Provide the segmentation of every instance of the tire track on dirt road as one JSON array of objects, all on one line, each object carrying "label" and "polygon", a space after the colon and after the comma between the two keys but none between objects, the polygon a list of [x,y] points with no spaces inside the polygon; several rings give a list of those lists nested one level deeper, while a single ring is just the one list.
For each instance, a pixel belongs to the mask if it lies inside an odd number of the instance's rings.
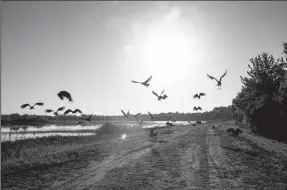
[{"label": "tire track on dirt road", "polygon": [[149,142],[145,142],[142,147],[138,148],[125,152],[121,153],[120,156],[118,154],[114,154],[110,156],[104,161],[100,164],[96,162],[90,164],[88,170],[86,170],[85,175],[76,179],[71,179],[65,182],[61,183],[57,183],[53,185],[50,189],[62,189],[60,188],[69,189],[75,189],[75,190],[88,188],[90,186],[95,183],[96,183],[102,179],[108,171],[115,167],[119,167],[123,166],[123,165],[138,159],[141,156],[146,153],[150,151],[151,149],[154,145],[156,145]]}]

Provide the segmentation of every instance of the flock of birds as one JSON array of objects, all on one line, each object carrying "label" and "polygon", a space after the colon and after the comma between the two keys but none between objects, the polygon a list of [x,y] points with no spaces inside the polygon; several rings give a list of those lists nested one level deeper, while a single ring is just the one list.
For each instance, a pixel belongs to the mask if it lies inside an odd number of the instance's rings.
[{"label": "flock of birds", "polygon": [[[69,102],[74,102],[70,93],[66,91],[61,91],[56,95],[63,101],[65,97]],[[127,118],[132,115],[137,121],[138,123],[142,128],[143,120],[139,121],[137,116],[140,116],[140,113],[134,115],[129,112],[125,112],[121,110],[122,114]],[[219,80],[214,77],[207,74],[207,76],[211,79],[216,81],[217,82],[216,86],[218,86],[218,89],[221,89],[222,81],[223,77],[227,74],[227,69],[224,74],[219,78]],[[151,92],[156,96],[158,101],[164,100],[169,97],[165,94],[165,90],[162,90],[160,94],[159,94],[154,91]],[[52,113],[56,116],[58,116],[60,112],[64,111],[66,107],[61,107],[56,110],[48,109],[45,110],[46,113]],[[25,108],[28,107],[32,110],[35,109],[35,106],[42,106],[45,104],[42,102],[38,102],[31,106],[31,105],[27,103],[22,105],[21,108]],[[150,85],[149,81],[150,82],[152,78],[152,76],[151,75],[148,79],[143,82],[140,82],[132,80],[133,83],[137,83],[142,85],[148,88]],[[63,115],[67,115],[70,113],[75,114],[79,113],[82,114],[84,113],[79,109],[71,110],[72,109],[68,109],[63,113]],[[157,137],[157,133],[154,130],[160,126],[160,124],[157,126],[149,129],[149,133],[150,137]],[[87,121],[91,122],[91,119],[93,114],[92,114],[87,118],[79,118],[83,120],[82,121],[78,121],[77,126],[85,121]],[[148,110],[148,113],[152,121],[161,119],[159,117],[153,114],[151,114]],[[198,98],[199,100],[202,96],[206,96],[206,93],[201,92],[194,95],[193,98]],[[165,119],[173,121],[171,122],[176,122],[176,121],[173,114],[173,116],[163,116]],[[228,133],[229,132],[236,133],[240,133],[242,129],[235,130],[229,129]],[[193,109],[195,111],[201,110],[203,109],[199,106],[194,106]],[[197,121],[194,125],[194,126],[197,124],[201,124],[201,121]],[[167,123],[167,124],[172,125],[172,123],[168,122]],[[217,126],[213,126],[213,130],[215,127]],[[187,122],[191,123],[190,121]]]},{"label": "flock of birds", "polygon": [[[72,97],[70,93],[66,91],[61,91],[56,95],[62,100],[64,100],[65,97],[69,102],[73,102],[73,101]],[[58,116],[60,112],[65,110],[65,107],[61,107],[56,110],[55,111],[51,109],[46,109],[45,112],[48,113],[52,113],[56,116]],[[31,110],[36,108],[34,108],[37,104],[38,106],[42,106],[45,104],[42,102],[38,102],[31,106],[31,105],[27,103],[22,105],[21,108],[23,109],[27,107],[30,107]],[[83,113],[80,109],[70,110],[72,109],[68,109],[62,114],[64,115],[68,115],[70,113],[74,114],[78,113],[83,114]],[[78,121],[77,125],[78,125],[84,122],[83,121],[87,121],[91,122],[91,118],[93,114],[92,114],[87,118],[82,118],[81,116],[82,121],[79,121]]]},{"label": "flock of birds", "polygon": [[[207,74],[207,76],[211,79],[216,81],[217,83],[218,89],[221,89],[222,81],[223,77],[227,74],[227,69],[224,74],[221,76],[219,80],[214,77]],[[158,101],[164,100],[169,97],[165,94],[164,95],[165,90],[163,90],[160,94],[156,93],[153,89],[152,93],[157,97]],[[137,83],[142,85],[148,88],[150,85],[149,81],[150,82],[152,78],[152,76],[151,75],[148,79],[143,82],[137,82],[139,81],[130,80],[134,83]],[[134,115],[130,114],[129,109],[127,113],[125,113],[122,109],[121,111],[125,117],[128,117],[130,115],[136,118],[136,119],[140,126],[142,126],[143,120],[142,120],[139,122],[137,116],[138,118],[139,114]],[[150,128],[149,133],[150,136],[152,137],[156,137],[157,135],[157,133],[155,131],[156,128],[160,126],[159,125],[153,128]],[[193,98],[198,98],[199,100],[202,96],[206,96],[206,93],[201,92],[194,95]],[[159,117],[148,112],[149,115],[152,121],[160,119]],[[173,122],[176,122],[176,120],[171,118],[174,116],[164,116],[167,120],[171,120],[172,119]],[[195,111],[201,110],[203,109],[199,106],[194,106],[193,109]],[[201,124],[200,120],[195,123],[197,124]],[[172,125],[172,123],[168,122],[167,123],[168,125]],[[191,123],[190,121],[187,122]],[[195,125],[194,123],[193,125]]]}]

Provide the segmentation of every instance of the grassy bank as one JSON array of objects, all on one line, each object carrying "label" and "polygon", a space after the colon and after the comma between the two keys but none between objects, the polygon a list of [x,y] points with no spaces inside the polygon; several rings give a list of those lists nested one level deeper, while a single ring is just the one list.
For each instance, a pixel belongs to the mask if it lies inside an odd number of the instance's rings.
[{"label": "grassy bank", "polygon": [[118,138],[124,133],[131,134],[136,134],[145,129],[137,127],[130,128],[126,126],[120,125],[114,125],[109,123],[105,123],[100,129],[96,130],[96,135],[86,136],[67,136],[69,137],[59,136],[44,137],[40,138],[20,140],[12,142],[1,142],[1,171],[3,174],[21,170],[25,170],[33,168],[38,168],[45,167],[70,161],[79,157],[83,151],[84,151],[88,148],[92,148],[92,151],[96,151],[100,150],[100,143],[108,142],[113,139]]}]

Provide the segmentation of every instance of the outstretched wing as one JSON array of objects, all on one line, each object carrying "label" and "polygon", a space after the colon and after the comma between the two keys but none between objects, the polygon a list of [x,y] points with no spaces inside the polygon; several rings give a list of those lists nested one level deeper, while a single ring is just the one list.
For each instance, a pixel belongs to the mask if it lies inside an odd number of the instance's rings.
[{"label": "outstretched wing", "polygon": [[140,82],[139,82],[131,80],[133,83],[142,83]]},{"label": "outstretched wing", "polygon": [[57,109],[57,113],[59,111],[63,111],[65,108],[66,107],[61,107]]},{"label": "outstretched wing", "polygon": [[165,99],[169,96],[165,95],[161,98],[164,99]]},{"label": "outstretched wing", "polygon": [[213,79],[217,81],[218,83],[219,81],[217,79],[207,74],[208,77],[213,80]]},{"label": "outstretched wing", "polygon": [[223,77],[227,74],[227,69],[224,74],[221,76],[219,81],[221,81]]},{"label": "outstretched wing", "polygon": [[93,114],[91,114],[88,119],[92,119],[91,118]]},{"label": "outstretched wing", "polygon": [[42,106],[45,104],[43,102],[38,102],[33,105],[36,106],[34,105]]},{"label": "outstretched wing", "polygon": [[77,113],[78,112],[82,114],[82,111],[78,109],[76,109],[71,113]]},{"label": "outstretched wing", "polygon": [[192,97],[194,98],[198,98],[199,97],[198,94],[196,94]]},{"label": "outstretched wing", "polygon": [[23,104],[21,107],[22,109],[28,106],[31,107],[30,104]]},{"label": "outstretched wing", "polygon": [[151,92],[158,97],[159,97],[158,94],[153,91]]},{"label": "outstretched wing", "polygon": [[205,96],[207,94],[205,93],[200,93],[199,96]]},{"label": "outstretched wing", "polygon": [[165,89],[161,92],[161,96],[162,96],[165,90]]},{"label": "outstretched wing", "polygon": [[150,76],[147,80],[142,83],[148,84],[147,83],[152,79],[152,76]]},{"label": "outstretched wing", "polygon": [[50,109],[46,109],[45,112],[48,113],[54,112],[54,111]]},{"label": "outstretched wing", "polygon": [[70,109],[69,109],[65,111],[64,114],[65,115],[69,114],[69,113],[73,111]]},{"label": "outstretched wing", "polygon": [[155,127],[150,129],[151,134],[156,128],[157,128],[161,125],[159,123],[159,125]]},{"label": "outstretched wing", "polygon": [[196,109],[203,110],[201,109],[203,108],[199,107]]},{"label": "outstretched wing", "polygon": [[148,111],[149,116],[153,118],[153,115],[149,112]]},{"label": "outstretched wing", "polygon": [[124,115],[125,117],[126,115],[126,114],[122,109],[121,111]]}]

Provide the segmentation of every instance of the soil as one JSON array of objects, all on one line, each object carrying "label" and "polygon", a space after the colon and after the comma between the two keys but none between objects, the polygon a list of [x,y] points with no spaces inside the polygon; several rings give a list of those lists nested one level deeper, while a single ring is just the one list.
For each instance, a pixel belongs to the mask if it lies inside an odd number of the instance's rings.
[{"label": "soil", "polygon": [[111,138],[104,143],[98,140],[83,148],[74,150],[69,161],[51,165],[44,168],[32,168],[8,173],[2,172],[2,189],[71,189],[75,190],[86,189],[133,189],[213,189],[287,189],[287,145],[282,143],[260,138],[245,132],[237,136],[233,136],[225,131],[228,127],[236,127],[230,122],[216,122],[223,126],[212,129],[212,122],[195,126],[189,125],[174,126],[155,129],[158,134],[157,139],[151,139],[145,131],[135,134],[127,135],[125,139],[117,138]]}]

